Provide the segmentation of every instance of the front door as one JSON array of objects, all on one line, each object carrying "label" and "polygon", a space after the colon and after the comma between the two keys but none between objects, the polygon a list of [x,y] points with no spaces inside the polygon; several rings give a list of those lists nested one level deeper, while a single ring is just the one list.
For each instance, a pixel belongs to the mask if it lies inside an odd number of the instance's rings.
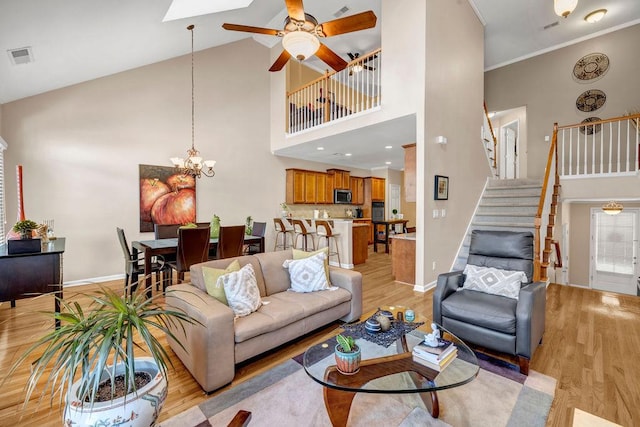
[{"label": "front door", "polygon": [[590,286],[595,289],[633,295],[638,295],[638,268],[637,259],[639,242],[638,237],[640,225],[640,209],[626,208],[620,213],[616,215],[609,215],[594,207],[591,211],[591,251]]}]

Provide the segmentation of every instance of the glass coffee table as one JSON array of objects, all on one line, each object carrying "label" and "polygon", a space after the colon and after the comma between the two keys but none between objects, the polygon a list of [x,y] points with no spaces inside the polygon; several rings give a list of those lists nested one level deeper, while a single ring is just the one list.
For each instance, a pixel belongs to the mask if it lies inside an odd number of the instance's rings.
[{"label": "glass coffee table", "polygon": [[423,317],[417,314],[415,323],[398,320],[398,312],[404,314],[405,308],[395,306],[380,308],[392,312],[395,319],[392,323],[392,335],[387,334],[386,341],[357,329],[375,314],[365,317],[361,324],[350,325],[337,329],[336,334],[353,335],[361,351],[360,370],[354,374],[343,374],[337,370],[334,357],[335,337],[313,346],[304,353],[303,366],[308,375],[323,386],[325,406],[333,426],[346,426],[352,402],[356,393],[382,393],[395,394],[418,393],[426,407],[434,418],[439,417],[439,407],[437,391],[460,386],[472,381],[477,375],[479,370],[477,358],[471,349],[461,340],[438,325],[442,337],[453,342],[457,349],[457,357],[440,372],[413,361],[411,350],[424,339],[424,335],[431,332],[431,323],[421,324]]}]

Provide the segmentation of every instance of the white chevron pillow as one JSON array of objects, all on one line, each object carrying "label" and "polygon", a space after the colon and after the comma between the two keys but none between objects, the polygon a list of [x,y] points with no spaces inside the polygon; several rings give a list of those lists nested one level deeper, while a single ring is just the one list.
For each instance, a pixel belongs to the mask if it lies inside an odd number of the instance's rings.
[{"label": "white chevron pillow", "polygon": [[467,264],[463,272],[466,276],[462,289],[478,291],[490,294],[498,295],[518,300],[520,288],[522,283],[527,281],[526,273],[519,271],[515,271],[503,270],[491,267],[484,267]]},{"label": "white chevron pillow", "polygon": [[231,307],[237,317],[245,316],[257,310],[262,304],[254,269],[251,264],[247,264],[238,271],[231,272],[223,275],[218,278],[218,286],[222,283],[229,307]]},{"label": "white chevron pillow", "polygon": [[327,255],[323,251],[314,255],[298,260],[285,260],[283,267],[289,270],[291,285],[291,290],[297,292],[311,292],[330,289],[330,285],[327,281],[325,270],[325,260]]}]

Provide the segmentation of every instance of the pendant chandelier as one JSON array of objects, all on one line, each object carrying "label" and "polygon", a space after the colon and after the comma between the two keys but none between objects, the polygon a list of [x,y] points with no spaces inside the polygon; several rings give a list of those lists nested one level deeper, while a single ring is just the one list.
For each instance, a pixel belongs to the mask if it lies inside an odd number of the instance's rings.
[{"label": "pendant chandelier", "polygon": [[212,178],[215,174],[214,167],[216,162],[213,160],[207,160],[203,161],[198,150],[194,146],[195,136],[194,113],[195,112],[194,91],[194,40],[193,33],[194,25],[190,25],[186,28],[191,32],[191,129],[191,137],[192,141],[191,148],[187,150],[187,158],[171,157],[171,161],[178,172],[186,176],[191,176],[194,178],[199,178],[203,175]]},{"label": "pendant chandelier", "polygon": [[614,201],[610,201],[610,202],[602,206],[602,209],[606,214],[611,215],[616,215],[622,212],[623,208],[623,205]]}]

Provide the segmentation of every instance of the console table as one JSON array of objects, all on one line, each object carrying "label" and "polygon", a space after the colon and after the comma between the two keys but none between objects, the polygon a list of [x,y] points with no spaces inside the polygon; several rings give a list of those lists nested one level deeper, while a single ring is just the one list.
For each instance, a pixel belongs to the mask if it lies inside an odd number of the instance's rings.
[{"label": "console table", "polygon": [[[34,297],[43,294],[55,292],[58,297],[62,298],[63,285],[62,270],[63,254],[65,250],[65,238],[58,238],[42,245],[42,252],[17,254],[8,255],[7,244],[0,245],[0,301],[11,301],[11,307],[15,307],[15,300]],[[56,312],[60,312],[60,304],[56,298],[54,306]],[[59,326],[58,320],[55,326]]]}]

